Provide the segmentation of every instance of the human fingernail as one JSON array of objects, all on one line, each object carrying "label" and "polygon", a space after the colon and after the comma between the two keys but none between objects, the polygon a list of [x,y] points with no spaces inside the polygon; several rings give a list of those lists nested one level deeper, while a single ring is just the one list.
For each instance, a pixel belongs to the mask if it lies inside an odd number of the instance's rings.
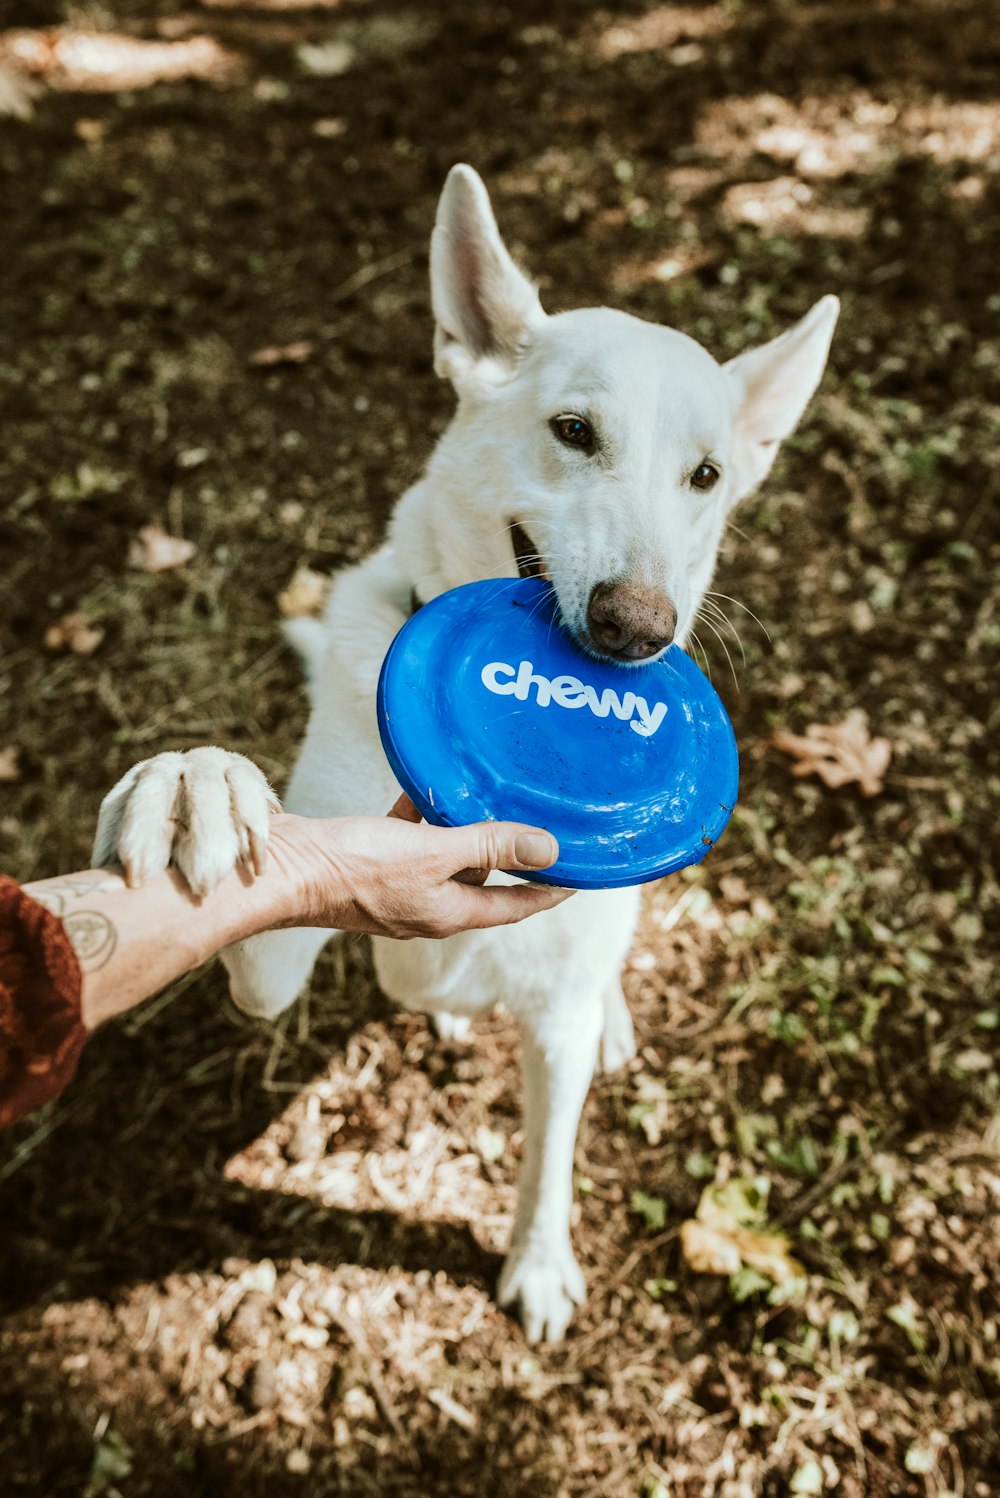
[{"label": "human fingernail", "polygon": [[521,833],[516,838],[514,848],[515,857],[520,866],[532,868],[547,868],[556,858],[558,849],[554,839],[544,833]]}]

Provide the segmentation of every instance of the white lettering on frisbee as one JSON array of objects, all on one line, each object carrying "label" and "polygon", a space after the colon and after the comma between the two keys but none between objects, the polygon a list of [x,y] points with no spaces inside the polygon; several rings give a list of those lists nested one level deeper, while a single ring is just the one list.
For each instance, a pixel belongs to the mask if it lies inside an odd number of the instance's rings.
[{"label": "white lettering on frisbee", "polygon": [[504,662],[491,662],[482,669],[481,680],[488,690],[497,695],[511,695],[522,701],[530,700],[531,688],[535,688],[537,706],[545,708],[551,703],[567,709],[587,707],[598,717],[605,718],[612,712],[617,719],[629,722],[630,728],[640,736],[649,737],[656,733],[667,713],[667,704],[655,701],[650,708],[645,698],[630,691],[620,696],[611,688],[606,688],[599,694],[593,686],[585,684],[572,675],[562,675],[551,679],[534,672],[533,664],[525,659],[516,668]]}]

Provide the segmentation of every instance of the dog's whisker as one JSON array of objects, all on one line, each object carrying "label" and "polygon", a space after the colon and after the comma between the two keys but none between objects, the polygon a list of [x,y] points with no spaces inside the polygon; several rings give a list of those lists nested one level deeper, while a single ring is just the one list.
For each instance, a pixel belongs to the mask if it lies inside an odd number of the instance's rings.
[{"label": "dog's whisker", "polygon": [[712,616],[729,630],[740,651],[743,665],[746,666],[747,662],[746,650],[739,631],[733,622],[718,605],[706,597],[703,601],[702,607],[712,610]]},{"label": "dog's whisker", "polygon": [[713,590],[707,590],[706,597],[721,598],[739,608],[751,618],[761,629],[769,643],[773,643],[771,636],[767,628],[755,613],[744,603],[732,597]]},{"label": "dog's whisker", "polygon": [[724,625],[735,637],[736,631],[733,623],[717,603],[706,596],[702,601],[700,607],[705,610],[709,610],[713,618]]},{"label": "dog's whisker", "polygon": [[692,639],[696,647],[700,652],[704,662],[705,671],[711,683],[712,680],[711,665],[707,652],[696,631],[692,627],[689,632]]},{"label": "dog's whisker", "polygon": [[699,611],[697,617],[713,632],[721,645],[729,665],[737,692],[740,690],[739,682],[731,656],[724,638],[710,618]]}]

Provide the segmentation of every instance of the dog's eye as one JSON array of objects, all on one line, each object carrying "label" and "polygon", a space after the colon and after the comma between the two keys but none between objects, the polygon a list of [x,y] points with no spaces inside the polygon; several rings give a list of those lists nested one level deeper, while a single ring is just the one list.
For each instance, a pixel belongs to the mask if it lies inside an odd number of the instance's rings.
[{"label": "dog's eye", "polygon": [[690,482],[693,488],[701,492],[707,492],[714,488],[720,477],[719,470],[712,464],[703,461],[695,470],[691,476]]},{"label": "dog's eye", "polygon": [[587,422],[575,415],[564,415],[553,418],[550,424],[557,437],[566,445],[588,452],[593,451],[595,443],[593,430]]}]

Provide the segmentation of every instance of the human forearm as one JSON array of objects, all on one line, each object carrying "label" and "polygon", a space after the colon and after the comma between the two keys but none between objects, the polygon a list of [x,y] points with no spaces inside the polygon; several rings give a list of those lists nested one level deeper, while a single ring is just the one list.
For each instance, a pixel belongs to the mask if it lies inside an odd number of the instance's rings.
[{"label": "human forearm", "polygon": [[447,935],[462,929],[506,923],[557,905],[567,892],[535,885],[485,890],[476,887],[488,869],[542,869],[557,857],[557,845],[546,833],[508,823],[447,830],[418,825],[411,806],[404,817],[315,820],[278,813],[270,818],[266,860],[256,874],[242,865],[224,876],[206,895],[195,897],[181,875],[171,867],[132,887],[118,874],[95,869],[25,886],[28,894],[58,915],[76,954],[82,974],[82,1015],[88,1029],[131,1007],[234,942],[270,928],[296,924],[369,932],[400,938]]},{"label": "human forearm", "polygon": [[240,869],[231,873],[207,896],[196,901],[177,872],[170,868],[139,888],[129,888],[121,875],[99,869],[26,885],[25,892],[59,916],[81,967],[83,1020],[88,1030],[134,1005],[207,960],[231,942],[294,918],[294,895],[276,866],[253,880]]}]

